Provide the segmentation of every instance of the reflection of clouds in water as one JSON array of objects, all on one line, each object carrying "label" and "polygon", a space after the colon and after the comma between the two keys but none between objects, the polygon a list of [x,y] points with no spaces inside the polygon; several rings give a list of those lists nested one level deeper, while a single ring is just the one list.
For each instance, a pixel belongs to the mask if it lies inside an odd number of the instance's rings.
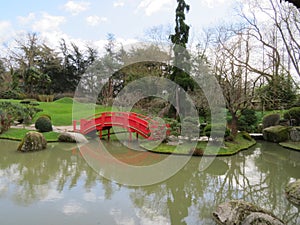
[{"label": "reflection of clouds in water", "polygon": [[88,192],[84,193],[83,198],[85,201],[90,202],[97,202],[97,200],[105,200],[105,196],[97,196],[97,194],[93,191]]},{"label": "reflection of clouds in water", "polygon": [[63,193],[61,193],[54,189],[49,189],[47,192],[47,196],[41,201],[47,202],[51,202],[61,199],[63,199],[64,196]]},{"label": "reflection of clouds in water", "polygon": [[73,201],[71,201],[64,205],[62,211],[65,215],[69,216],[75,214],[86,214],[87,212],[87,210],[83,208],[81,204],[77,202],[76,203],[73,199]]},{"label": "reflection of clouds in water", "polygon": [[117,225],[133,225],[137,224],[144,225],[154,225],[152,224],[159,225],[167,225],[171,224],[169,219],[161,215],[159,215],[156,211],[146,207],[142,207],[141,209],[136,209],[136,213],[135,217],[130,217],[126,216],[126,211],[124,214],[121,209],[111,208],[110,213],[113,217]]},{"label": "reflection of clouds in water", "polygon": [[[0,197],[5,195],[5,194],[8,190],[8,186],[7,182],[2,182],[4,181],[0,180]],[[0,176],[1,178],[1,174]]]},{"label": "reflection of clouds in water", "polygon": [[112,215],[117,225],[135,225],[135,223],[134,219],[129,217],[123,214],[121,209],[112,208],[110,211],[110,215]]},{"label": "reflection of clouds in water", "polygon": [[157,211],[147,207],[142,207],[138,212],[137,210],[137,215],[140,220],[140,224],[145,225],[150,225],[154,224],[159,225],[167,225],[171,224],[170,219],[167,218],[161,215],[159,215]]}]

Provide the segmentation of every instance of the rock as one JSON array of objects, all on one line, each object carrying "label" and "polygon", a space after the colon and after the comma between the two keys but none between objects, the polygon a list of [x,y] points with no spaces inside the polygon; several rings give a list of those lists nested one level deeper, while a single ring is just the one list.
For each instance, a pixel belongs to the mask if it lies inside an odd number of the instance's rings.
[{"label": "rock", "polygon": [[289,135],[290,136],[290,140],[294,142],[300,142],[300,127],[295,127],[291,128]]},{"label": "rock", "polygon": [[247,202],[240,200],[234,200],[220,204],[217,208],[213,213],[213,217],[218,224],[225,225],[230,225],[234,224],[239,225],[248,225],[252,224],[261,225],[267,224],[278,225],[284,225],[285,223],[271,213],[257,206]]},{"label": "rock", "polygon": [[289,138],[289,127],[277,125],[278,126],[272,126],[264,129],[263,132],[263,136],[264,140],[277,143],[287,141]]},{"label": "rock", "polygon": [[287,198],[289,201],[298,206],[300,206],[300,179],[297,180],[297,181],[290,183],[287,185],[285,190]]},{"label": "rock", "polygon": [[20,144],[18,148],[18,150],[24,152],[37,151],[45,149],[47,146],[47,142],[45,138],[41,133],[35,131],[31,131],[27,133]]},{"label": "rock", "polygon": [[171,135],[167,137],[167,140],[171,142],[173,142],[178,141],[178,137],[174,136],[175,135]]},{"label": "rock", "polygon": [[88,141],[85,136],[79,133],[69,132],[64,132],[59,135],[58,140],[61,142],[78,143],[87,143]]}]

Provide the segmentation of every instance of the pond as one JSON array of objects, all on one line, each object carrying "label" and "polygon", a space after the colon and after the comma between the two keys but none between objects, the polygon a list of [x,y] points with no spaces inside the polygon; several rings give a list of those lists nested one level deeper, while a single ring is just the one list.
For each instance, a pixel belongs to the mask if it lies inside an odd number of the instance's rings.
[{"label": "pond", "polygon": [[[284,190],[287,183],[300,178],[300,152],[292,151],[282,148],[275,144],[264,142],[260,142],[250,149],[233,156],[216,158],[204,172],[199,170],[200,157],[192,157],[185,166],[171,177],[158,183],[145,186],[130,186],[117,183],[101,176],[101,169],[97,170],[92,166],[82,149],[73,144],[49,143],[47,150],[39,152],[23,154],[15,151],[18,142],[0,140],[0,150],[1,154],[0,163],[0,224],[5,225],[17,224],[28,225],[40,224],[47,225],[57,224],[74,225],[123,224],[127,225],[140,224],[206,224],[217,224],[212,220],[211,213],[218,204],[231,199],[243,199],[256,204],[271,211],[289,224],[300,224],[299,209],[286,200]],[[154,162],[158,163],[164,160],[167,156],[138,151],[133,151],[112,143],[106,143],[105,147],[125,163],[135,164],[136,168],[146,166]],[[99,164],[106,162],[96,159]],[[112,173],[111,178],[117,175]],[[113,165],[109,169],[113,170]]]}]

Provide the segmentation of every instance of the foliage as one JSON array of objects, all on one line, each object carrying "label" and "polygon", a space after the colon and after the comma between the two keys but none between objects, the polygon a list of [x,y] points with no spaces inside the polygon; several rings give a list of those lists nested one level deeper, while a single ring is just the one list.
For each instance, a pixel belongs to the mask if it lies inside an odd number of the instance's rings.
[{"label": "foliage", "polygon": [[[230,136],[231,132],[229,131],[231,130],[226,127],[226,129],[223,124],[214,124],[214,127],[213,128],[215,132],[215,135],[218,137],[225,137],[225,138],[229,136]],[[211,136],[212,124],[207,124],[204,128],[203,133],[204,135],[209,137]]]},{"label": "foliage", "polygon": [[164,118],[165,122],[170,125],[170,134],[176,136],[180,135],[181,124],[177,120],[170,118]]},{"label": "foliage", "polygon": [[30,123],[35,114],[41,110],[37,108],[30,106],[24,106],[20,104],[14,103],[7,101],[3,101],[1,102],[0,103],[0,114],[1,120],[0,122],[1,126],[0,133],[1,133],[7,130],[14,121],[18,121],[21,123],[26,123],[26,124]]},{"label": "foliage", "polygon": [[21,99],[22,97],[21,93],[15,90],[6,90],[8,91],[4,91],[0,93],[0,98],[5,99]]},{"label": "foliage", "polygon": [[50,118],[45,116],[41,116],[36,120],[35,124],[35,128],[40,132],[49,132],[53,130],[52,128],[52,124],[50,119],[48,119]]},{"label": "foliage", "polygon": [[284,118],[289,120],[293,120],[293,121],[292,125],[295,126],[300,126],[300,107],[294,107],[290,109],[285,113],[284,114]]},{"label": "foliage", "polygon": [[255,110],[249,109],[245,109],[241,111],[241,115],[238,122],[238,128],[240,131],[253,132],[256,130],[256,126],[258,119],[256,115],[256,114]]},{"label": "foliage", "polygon": [[271,114],[264,116],[262,121],[263,127],[263,129],[267,128],[271,126],[275,126],[279,124],[280,118],[280,114],[276,114],[278,113],[274,114]]},{"label": "foliage", "polygon": [[282,107],[287,108],[293,105],[297,98],[296,88],[294,86],[293,79],[289,76],[280,75],[276,77],[275,77],[268,82],[269,83],[263,86],[258,89],[258,94],[263,102],[264,104],[267,109],[279,109]]}]

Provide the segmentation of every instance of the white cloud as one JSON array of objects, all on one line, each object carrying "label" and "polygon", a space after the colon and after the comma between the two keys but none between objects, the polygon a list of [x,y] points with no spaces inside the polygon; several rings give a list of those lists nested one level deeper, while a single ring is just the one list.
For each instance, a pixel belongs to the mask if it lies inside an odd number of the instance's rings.
[{"label": "white cloud", "polygon": [[54,16],[50,15],[47,13],[43,13],[41,19],[36,21],[37,22],[33,23],[32,27],[34,31],[40,31],[38,32],[47,31],[53,31],[58,30],[60,25],[66,21],[65,17],[61,16]]},{"label": "white cloud", "polygon": [[172,0],[142,0],[140,4],[138,5],[137,10],[137,11],[142,10],[144,10],[146,15],[149,16],[150,16],[155,13],[163,9],[168,8],[174,4],[174,1]]},{"label": "white cloud", "polygon": [[124,2],[122,1],[116,1],[118,2],[114,2],[113,5],[115,7],[123,7],[124,6]]},{"label": "white cloud", "polygon": [[2,44],[2,43],[7,41],[8,40],[14,35],[14,31],[12,27],[12,24],[8,21],[0,21],[0,44]]},{"label": "white cloud", "polygon": [[86,21],[88,24],[88,25],[92,26],[96,26],[100,24],[102,22],[107,22],[108,19],[106,17],[92,16],[88,16],[90,17],[86,17]]},{"label": "white cloud", "polygon": [[65,10],[69,12],[73,15],[77,15],[82,12],[88,10],[88,9],[90,5],[90,3],[85,1],[78,2],[72,1],[68,1],[64,6]]},{"label": "white cloud", "polygon": [[25,16],[23,17],[21,16],[17,17],[17,18],[20,24],[21,23],[23,25],[27,24],[33,21],[36,17],[35,13],[32,13],[32,12],[27,15],[29,16]]},{"label": "white cloud", "polygon": [[224,4],[225,3],[229,1],[227,0],[202,0],[202,3],[209,7],[209,8],[213,8]]}]

